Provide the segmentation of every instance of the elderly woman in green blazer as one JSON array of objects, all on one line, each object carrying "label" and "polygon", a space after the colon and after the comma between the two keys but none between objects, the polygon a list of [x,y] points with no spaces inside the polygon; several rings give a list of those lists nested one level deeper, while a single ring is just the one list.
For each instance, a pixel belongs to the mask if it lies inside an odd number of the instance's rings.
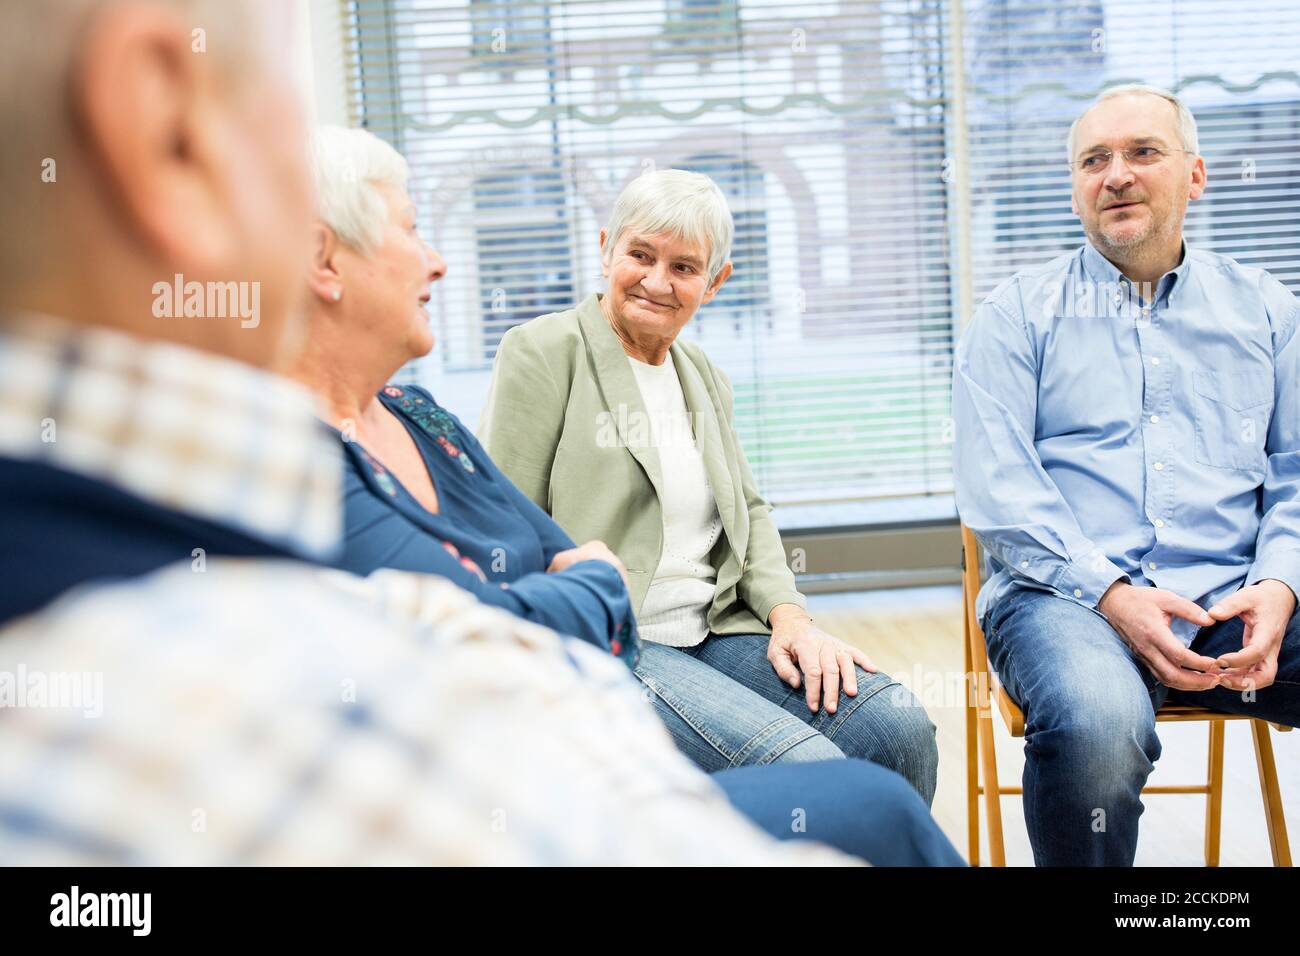
[{"label": "elderly woman in green blazer", "polygon": [[766,502],[759,493],[733,426],[731,383],[698,346],[678,340],[678,333],[729,278],[733,223],[724,195],[708,177],[678,169],[640,175],[624,189],[599,240],[606,292],[590,296],[573,310],[543,316],[508,331],[500,345],[479,437],[504,473],[576,540],[603,539],[626,565],[644,647],[638,675],[681,749],[705,769],[845,756],[869,759],[905,775],[928,802],[934,794],[937,760],[933,723],[909,691],[877,670],[865,653],[820,630],[807,613]]}]

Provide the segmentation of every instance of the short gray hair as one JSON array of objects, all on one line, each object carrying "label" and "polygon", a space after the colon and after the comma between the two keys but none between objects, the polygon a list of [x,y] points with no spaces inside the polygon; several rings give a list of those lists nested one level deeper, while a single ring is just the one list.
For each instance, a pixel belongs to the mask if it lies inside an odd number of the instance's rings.
[{"label": "short gray hair", "polygon": [[702,242],[708,249],[707,274],[711,284],[730,257],[734,229],[733,220],[724,193],[713,180],[701,173],[675,169],[646,172],[632,180],[619,194],[606,227],[607,239],[606,254],[614,248],[623,232],[631,228],[648,235],[669,234],[692,241]]},{"label": "short gray hair", "polygon": [[1195,118],[1183,101],[1172,92],[1156,86],[1141,84],[1123,84],[1104,89],[1074,121],[1070,128],[1067,141],[1068,160],[1073,163],[1075,159],[1076,132],[1079,124],[1091,109],[1107,100],[1126,95],[1148,95],[1162,99],[1171,104],[1176,111],[1178,133],[1184,149],[1199,156],[1199,145],[1197,128]]},{"label": "short gray hair", "polygon": [[387,184],[405,190],[409,176],[409,167],[405,159],[387,142],[367,130],[326,125],[317,128],[312,138],[311,157],[319,218],[346,244],[363,253],[370,253],[380,242],[389,214],[385,201],[376,188],[376,184]]}]

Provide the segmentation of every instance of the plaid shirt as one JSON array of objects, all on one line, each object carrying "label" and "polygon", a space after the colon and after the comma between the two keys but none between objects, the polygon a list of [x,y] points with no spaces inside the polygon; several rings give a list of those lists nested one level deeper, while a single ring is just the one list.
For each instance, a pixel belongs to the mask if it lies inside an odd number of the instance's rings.
[{"label": "plaid shirt", "polygon": [[[477,602],[466,592],[434,577],[384,571],[364,580],[290,561],[211,558],[174,565],[126,583],[88,584],[0,631],[0,862],[52,864],[368,863],[637,864],[843,862],[846,858],[811,844],[777,844],[733,811],[718,788],[676,751],[620,661]],[[123,488],[138,496],[284,542],[305,555],[328,553],[337,540],[339,521],[337,445],[316,427],[309,395],[287,382],[214,356],[41,319],[0,332],[0,457],[40,459]],[[40,440],[52,422],[58,439]]]}]

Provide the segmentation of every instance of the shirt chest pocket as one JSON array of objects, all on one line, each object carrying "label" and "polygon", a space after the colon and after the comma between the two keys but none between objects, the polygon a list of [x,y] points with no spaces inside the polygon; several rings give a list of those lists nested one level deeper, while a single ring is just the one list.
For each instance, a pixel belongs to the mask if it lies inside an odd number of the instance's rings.
[{"label": "shirt chest pocket", "polygon": [[1193,375],[1193,409],[1195,424],[1195,455],[1198,462],[1214,467],[1263,473],[1266,467],[1265,441],[1272,410],[1272,386],[1267,372],[1217,372],[1195,371]]}]

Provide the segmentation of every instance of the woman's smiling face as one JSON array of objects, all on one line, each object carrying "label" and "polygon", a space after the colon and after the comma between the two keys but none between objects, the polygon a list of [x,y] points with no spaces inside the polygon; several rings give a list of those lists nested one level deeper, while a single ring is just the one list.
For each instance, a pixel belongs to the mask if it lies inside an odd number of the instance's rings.
[{"label": "woman's smiling face", "polygon": [[732,270],[727,263],[711,283],[708,274],[709,249],[704,242],[668,234],[649,235],[630,227],[622,232],[613,248],[608,248],[608,235],[602,229],[601,240],[603,273],[609,279],[604,309],[621,340],[654,350],[658,346],[666,349],[702,305],[713,298]]}]

